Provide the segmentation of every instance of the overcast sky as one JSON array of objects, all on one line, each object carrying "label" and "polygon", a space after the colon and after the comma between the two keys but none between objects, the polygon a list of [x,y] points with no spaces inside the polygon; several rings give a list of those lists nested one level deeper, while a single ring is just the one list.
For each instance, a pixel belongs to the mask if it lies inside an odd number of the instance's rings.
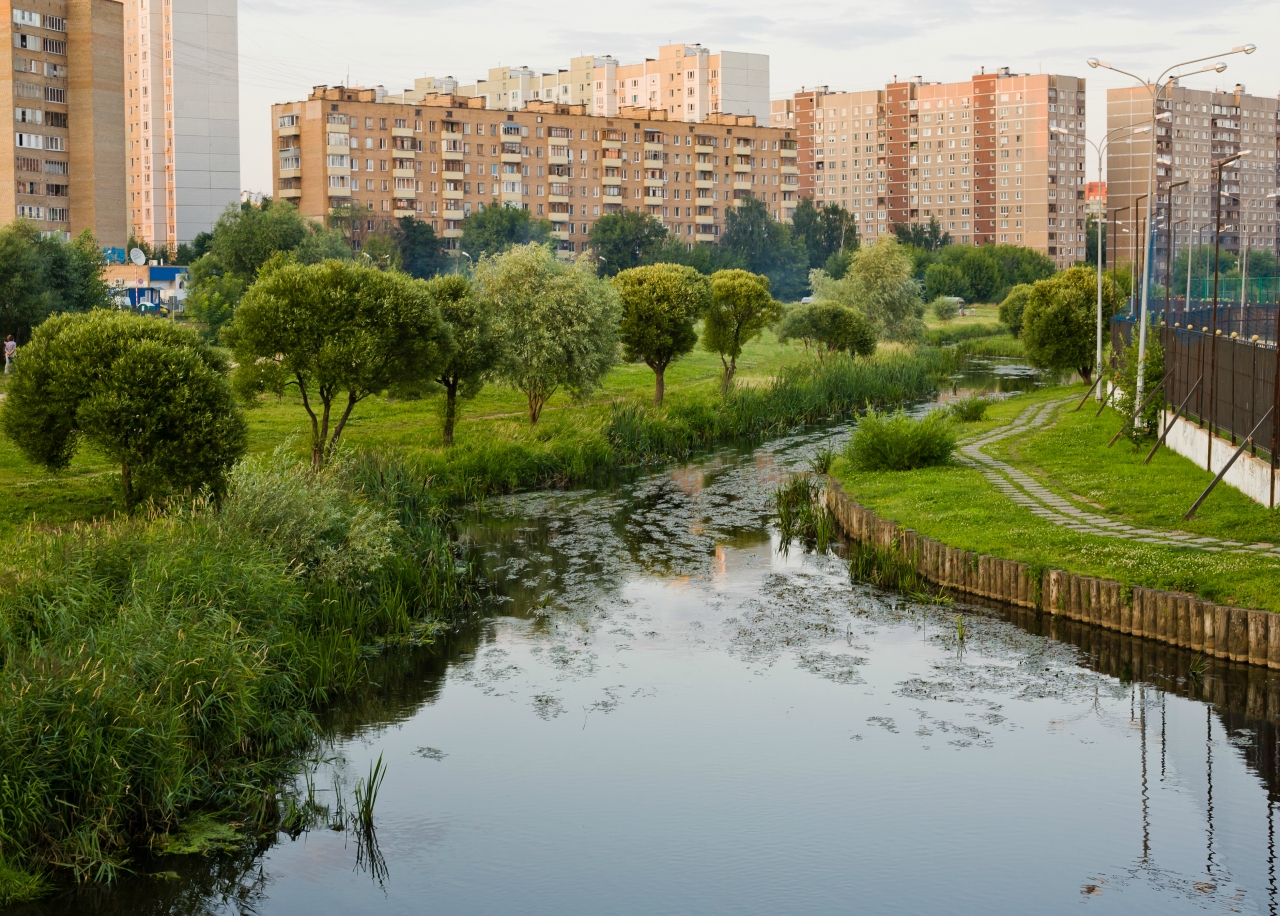
[{"label": "overcast sky", "polygon": [[[1093,55],[1151,79],[1176,62],[1216,54],[1249,42],[1259,45],[1255,54],[1225,56],[1228,70],[1187,79],[1186,85],[1201,88],[1231,87],[1241,81],[1251,93],[1275,96],[1280,86],[1280,0],[1246,0],[1222,7],[1200,0],[1017,0],[918,0],[914,2],[784,3],[749,0],[627,4],[412,0],[374,0],[358,3],[325,0],[239,0],[242,187],[267,192],[271,182],[270,104],[302,99],[315,84],[383,85],[393,92],[411,86],[414,77],[449,75],[471,83],[493,65],[527,65],[539,71],[555,71],[576,54],[612,54],[624,64],[655,55],[659,44],[696,41],[710,48],[769,54],[772,98],[786,97],[803,85],[848,90],[877,88],[897,76],[919,75],[932,82],[966,79],[982,66],[1087,77],[1089,136],[1100,137],[1105,121],[1105,89],[1126,83],[1122,75],[1088,68],[1084,60]],[[1096,178],[1096,163],[1090,158],[1088,180]]]}]

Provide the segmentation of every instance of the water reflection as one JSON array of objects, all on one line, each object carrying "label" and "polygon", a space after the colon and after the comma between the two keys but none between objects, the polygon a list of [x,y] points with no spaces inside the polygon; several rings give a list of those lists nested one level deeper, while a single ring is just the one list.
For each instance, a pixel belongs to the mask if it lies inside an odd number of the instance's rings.
[{"label": "water reflection", "polygon": [[649,913],[654,912],[1065,912],[1082,904],[1131,911],[1276,911],[1274,836],[1280,683],[1269,673],[1012,608],[925,605],[850,583],[839,557],[780,551],[768,524],[772,488],[824,441],[844,435],[828,431],[716,456],[607,491],[529,494],[493,502],[465,528],[493,576],[493,613],[429,649],[409,648],[376,658],[370,685],[329,712],[315,781],[341,790],[381,754],[390,766],[376,815],[385,881],[361,867],[365,852],[353,838],[324,828],[277,838],[235,856],[156,862],[138,859],[140,871],[173,874],[127,881],[116,890],[71,893],[22,913],[187,914],[365,912]]}]

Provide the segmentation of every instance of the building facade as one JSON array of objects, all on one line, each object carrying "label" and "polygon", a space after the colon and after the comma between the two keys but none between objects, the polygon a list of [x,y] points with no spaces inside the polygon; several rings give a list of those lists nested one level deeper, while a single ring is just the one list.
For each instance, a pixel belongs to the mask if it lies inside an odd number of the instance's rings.
[{"label": "building facade", "polygon": [[[698,44],[674,44],[660,47],[658,57],[631,64],[620,64],[612,55],[573,57],[568,69],[540,74],[527,67],[501,67],[488,70],[488,78],[468,86],[422,88],[426,91],[453,92],[462,97],[483,98],[488,109],[518,110],[530,101],[583,105],[592,116],[615,117],[625,108],[644,108],[666,112],[668,120],[699,123],[714,114],[750,115],[763,124],[769,114],[769,55],[727,51],[712,52]],[[421,82],[443,83],[433,77]]]},{"label": "building facade", "polygon": [[306,217],[323,220],[335,209],[352,218],[352,239],[357,248],[369,235],[390,231],[396,219],[408,216],[429,222],[455,251],[466,215],[490,205],[521,207],[552,223],[559,248],[567,256],[584,251],[592,224],[602,215],[630,210],[648,213],[686,243],[718,241],[729,210],[748,198],[760,199],[779,220],[794,206],[799,185],[794,131],[756,125],[754,117],[714,114],[698,124],[669,118],[662,109],[623,108],[615,118],[588,115],[586,105],[563,105],[533,100],[517,111],[488,109],[483,98],[429,93],[414,103],[390,102],[375,89],[317,86],[306,100],[273,106],[273,177],[277,196],[294,201]]},{"label": "building facade", "polygon": [[[1248,95],[1240,84],[1229,90],[1201,90],[1186,88],[1175,81],[1160,91],[1160,111],[1168,117],[1156,122],[1155,130],[1135,135],[1126,130],[1114,137],[1107,151],[1107,213],[1115,239],[1141,238],[1146,215],[1148,186],[1154,187],[1153,213],[1157,217],[1152,250],[1157,279],[1163,280],[1164,266],[1171,260],[1170,235],[1175,249],[1190,245],[1211,244],[1218,217],[1214,204],[1218,163],[1243,151],[1248,152],[1222,170],[1220,247],[1239,255],[1243,249],[1265,249],[1280,254],[1280,236],[1277,232],[1277,166],[1280,138],[1277,98]],[[1137,86],[1108,90],[1108,131],[1152,124],[1152,90]],[[1135,245],[1116,245],[1115,258],[1120,263],[1133,263],[1142,247],[1140,241]]]},{"label": "building facade", "polygon": [[240,200],[237,9],[235,0],[125,0],[124,58],[126,95],[128,224],[132,235],[154,246],[190,243],[199,232],[208,231],[226,206]]},{"label": "building facade", "polygon": [[1003,69],[958,83],[929,83],[917,77],[861,92],[833,92],[824,86],[796,93],[788,106],[774,102],[770,123],[793,119],[798,140],[801,194],[813,196],[816,204],[837,203],[853,212],[863,238],[872,239],[891,231],[894,224],[927,224],[936,218],[957,244],[1016,244],[1041,250],[1063,268],[1085,257],[1085,80],[1070,76],[1018,74]]},{"label": "building facade", "polygon": [[12,62],[1,79],[0,97],[9,108],[11,153],[1,166],[8,177],[0,190],[0,200],[11,218],[26,218],[43,231],[68,239],[90,228],[103,246],[123,246],[127,233],[123,210],[124,183],[120,165],[124,158],[123,68],[123,6],[115,0],[22,0],[21,6],[13,4],[6,26]]}]

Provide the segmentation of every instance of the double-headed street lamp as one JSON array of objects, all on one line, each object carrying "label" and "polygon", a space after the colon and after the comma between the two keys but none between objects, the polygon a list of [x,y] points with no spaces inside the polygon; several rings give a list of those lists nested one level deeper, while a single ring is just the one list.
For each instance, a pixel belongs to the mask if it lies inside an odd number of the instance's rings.
[{"label": "double-headed street lamp", "polygon": [[[1144,258],[1144,272],[1141,298],[1140,315],[1138,364],[1136,371],[1135,405],[1142,405],[1144,390],[1144,371],[1147,331],[1148,304],[1150,288],[1150,257],[1154,182],[1157,151],[1157,140],[1153,137],[1152,160],[1148,173],[1147,218],[1143,236]],[[1165,69],[1153,83],[1129,71],[1125,71],[1097,58],[1089,58],[1087,62],[1090,67],[1107,69],[1135,78],[1152,96],[1152,120],[1157,119],[1160,113],[1158,109],[1165,78],[1174,70],[1219,57],[1238,53],[1251,54],[1257,48],[1252,43],[1235,47],[1224,54],[1212,55],[1179,63]],[[1205,64],[1196,72],[1223,71],[1227,65],[1221,61],[1213,64]],[[1191,74],[1177,74],[1170,77],[1170,85],[1179,78]],[[1135,415],[1135,423],[1139,422]]]}]

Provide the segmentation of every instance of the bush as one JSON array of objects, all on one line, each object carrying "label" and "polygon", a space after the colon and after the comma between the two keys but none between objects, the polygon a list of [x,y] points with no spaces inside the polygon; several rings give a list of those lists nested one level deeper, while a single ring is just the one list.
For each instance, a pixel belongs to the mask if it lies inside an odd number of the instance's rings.
[{"label": "bush", "polygon": [[[1157,333],[1148,334],[1144,374],[1144,398],[1149,398],[1138,423],[1129,426],[1126,435],[1135,442],[1155,436],[1158,425],[1158,421],[1166,399],[1153,389],[1163,381],[1165,371],[1163,350]],[[1111,382],[1118,387],[1113,402],[1116,411],[1126,419],[1132,418],[1137,407],[1136,390],[1138,355],[1138,329],[1135,325],[1130,343],[1124,351],[1117,370],[1110,370]]]},{"label": "bush", "polygon": [[957,316],[959,308],[958,304],[954,298],[947,296],[939,296],[930,303],[929,307],[935,317],[940,321],[945,323],[954,320]]},{"label": "bush", "polygon": [[892,414],[869,409],[859,422],[846,447],[845,456],[858,471],[893,471],[908,470],[945,463],[954,451],[957,438],[945,411],[934,411],[922,419],[909,418],[902,410]]},{"label": "bush", "polygon": [[1021,333],[1023,324],[1023,315],[1031,289],[1031,284],[1019,284],[1012,289],[1000,305],[998,314],[1000,322],[1006,326],[1014,337],[1018,337]]},{"label": "bush", "polygon": [[976,422],[984,419],[986,410],[992,402],[988,397],[974,394],[953,401],[947,406],[952,417],[961,422]]}]

